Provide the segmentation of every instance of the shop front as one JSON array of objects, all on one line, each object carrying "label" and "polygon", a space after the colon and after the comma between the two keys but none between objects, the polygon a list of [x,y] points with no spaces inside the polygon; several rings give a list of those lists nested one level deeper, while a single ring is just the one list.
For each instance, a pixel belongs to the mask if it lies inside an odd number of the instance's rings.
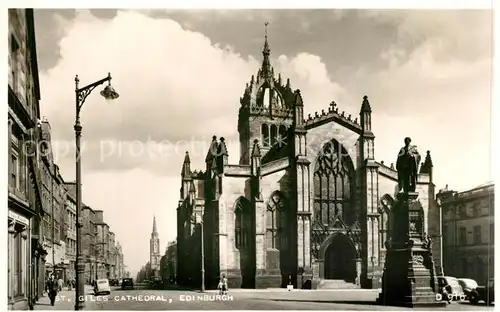
[{"label": "shop front", "polygon": [[13,210],[9,209],[8,214],[8,302],[8,306],[9,310],[21,310],[28,309],[30,300],[31,292],[30,283],[31,265],[30,230],[30,219]]}]

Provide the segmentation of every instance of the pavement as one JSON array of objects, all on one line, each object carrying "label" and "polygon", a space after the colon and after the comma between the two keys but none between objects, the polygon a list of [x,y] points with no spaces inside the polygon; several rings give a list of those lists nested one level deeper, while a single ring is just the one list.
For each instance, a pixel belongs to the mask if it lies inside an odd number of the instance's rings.
[{"label": "pavement", "polygon": [[[212,290],[202,293],[198,291],[180,290],[156,290],[141,288],[122,290],[117,287],[112,287],[111,296],[93,296],[90,288],[87,292],[85,310],[217,310],[407,310],[407,308],[380,306],[374,304],[379,292],[379,290],[330,290],[326,291],[320,290],[311,291],[305,290],[295,290],[289,291],[281,289],[253,290],[242,290],[238,289],[230,290],[227,296],[218,296],[217,292]],[[40,305],[41,301],[35,306],[35,310],[74,310],[74,291],[68,292],[60,292],[60,299],[55,306],[51,307],[46,296],[47,305]],[[484,310],[493,311],[495,307],[488,307],[483,304],[473,305],[467,302],[461,303],[455,302],[442,309],[452,311],[480,311]]]},{"label": "pavement", "polygon": [[[56,310],[74,310],[75,304],[75,289],[69,290],[65,288],[57,294],[55,303],[54,307],[50,305],[50,300],[46,292],[44,296],[40,298],[34,307],[34,310],[47,310],[51,311]],[[92,287],[86,284],[85,288],[85,292],[86,296],[91,295],[93,291]],[[85,308],[91,308],[92,302],[89,302],[88,307]]]}]

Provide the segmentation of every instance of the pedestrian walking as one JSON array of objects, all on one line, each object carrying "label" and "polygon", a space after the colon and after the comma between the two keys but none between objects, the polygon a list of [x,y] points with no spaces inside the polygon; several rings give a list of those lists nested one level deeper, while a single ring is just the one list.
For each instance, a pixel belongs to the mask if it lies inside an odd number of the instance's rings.
[{"label": "pedestrian walking", "polygon": [[59,289],[58,281],[55,278],[54,274],[51,274],[49,279],[47,282],[46,288],[50,299],[51,306],[54,306],[55,302],[55,299]]},{"label": "pedestrian walking", "polygon": [[219,294],[223,295],[227,294],[228,289],[227,282],[227,278],[226,278],[224,273],[223,273],[219,281],[218,286]]}]

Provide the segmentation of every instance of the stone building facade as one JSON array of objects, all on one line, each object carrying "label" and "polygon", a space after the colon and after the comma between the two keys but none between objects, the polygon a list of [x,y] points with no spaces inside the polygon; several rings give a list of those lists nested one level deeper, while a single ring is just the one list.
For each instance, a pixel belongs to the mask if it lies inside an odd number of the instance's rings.
[{"label": "stone building facade", "polygon": [[169,243],[167,248],[166,248],[164,256],[162,256],[160,266],[161,276],[165,284],[176,284],[177,271],[176,266],[177,268],[177,257],[176,253],[177,245],[175,241]]},{"label": "stone building facade", "polygon": [[74,193],[69,191],[74,189],[76,185],[74,182],[66,182],[65,185],[68,191],[66,193],[66,203],[65,208],[66,210],[64,228],[64,232],[66,248],[66,255],[65,262],[67,270],[66,271],[66,278],[69,280],[75,280],[76,278],[75,264],[76,258],[76,197]]},{"label": "stone building facade", "polygon": [[48,119],[44,117],[40,125],[41,132],[40,155],[41,153],[40,171],[43,183],[42,195],[45,207],[47,207],[47,213],[44,214],[43,225],[43,247],[47,250],[48,254],[45,265],[46,277],[51,273],[55,273],[57,278],[65,279],[65,270],[67,265],[65,257],[66,253],[65,247],[65,235],[64,231],[65,227],[66,201],[66,192],[65,183],[62,177],[58,166],[54,163],[53,150],[51,139],[51,127]]},{"label": "stone building facade", "polygon": [[115,271],[116,278],[118,278],[119,279],[124,277],[124,262],[123,251],[120,243],[118,242],[116,242],[115,250],[115,262],[116,266]]},{"label": "stone building facade", "polygon": [[82,205],[82,227],[81,231],[82,235],[82,252],[84,256],[85,260],[85,280],[88,285],[96,278],[97,247],[96,243],[97,233],[97,227],[95,223],[96,216],[95,215],[95,211],[90,207],[86,205]]},{"label": "stone building facade", "polygon": [[95,210],[96,240],[95,238],[96,256],[96,267],[97,273],[96,278],[100,279],[108,277],[108,264],[109,242],[109,225],[104,222],[103,214],[103,210]]},{"label": "stone building facade", "polygon": [[443,256],[444,270],[444,275],[475,279],[481,285],[486,285],[487,279],[494,277],[494,183],[488,183],[465,191],[457,192],[446,188],[439,191],[437,197],[442,209]]},{"label": "stone building facade", "polygon": [[161,258],[160,249],[160,243],[159,236],[156,225],[156,219],[154,216],[153,221],[153,227],[150,240],[150,256],[151,276],[149,277],[159,277],[161,272],[160,271],[160,262]]},{"label": "stone building facade", "polygon": [[[391,222],[390,213],[397,189],[397,173],[392,165],[388,166],[375,160],[375,136],[372,130],[372,108],[366,95],[362,100],[358,119],[340,110],[333,101],[329,108],[312,116],[304,117],[307,102],[298,90],[293,90],[290,82],[275,74],[270,62],[270,48],[266,37],[264,46],[262,66],[247,84],[240,102],[238,129],[240,141],[240,164],[228,164],[228,152],[224,138],[214,137],[206,157],[206,167],[201,170],[192,169],[188,152],[182,165],[180,199],[177,210],[177,241],[178,279],[180,284],[200,287],[201,241],[204,241],[205,279],[207,287],[216,287],[220,274],[226,273],[231,287],[265,288],[270,287],[283,287],[290,283],[299,288],[344,287],[379,288],[385,257],[385,244]],[[431,156],[427,153],[421,166],[417,188],[425,216],[425,229],[431,236],[439,235],[434,227],[428,227],[428,218],[436,213]]]},{"label": "stone building facade", "polygon": [[40,90],[37,60],[34,17],[32,9],[8,9],[8,18],[8,145],[8,225],[7,240],[8,244],[7,275],[7,287],[8,309],[26,309],[34,303],[43,292],[44,262],[46,253],[40,241],[42,230],[41,224],[44,212],[44,208],[41,196],[41,180],[39,169],[37,145],[39,141],[37,125],[40,117]]},{"label": "stone building facade", "polygon": [[[104,212],[101,210],[95,210],[86,205],[82,205],[82,212],[83,225],[82,232],[82,249],[85,261],[85,280],[88,284],[97,279],[102,279],[106,278],[110,279],[119,278],[117,274],[117,265],[123,270],[124,265],[123,260],[123,255],[121,245],[118,252],[116,247],[120,244],[116,240],[115,234],[111,231],[109,225],[104,220]],[[116,262],[118,258],[120,262]]]}]

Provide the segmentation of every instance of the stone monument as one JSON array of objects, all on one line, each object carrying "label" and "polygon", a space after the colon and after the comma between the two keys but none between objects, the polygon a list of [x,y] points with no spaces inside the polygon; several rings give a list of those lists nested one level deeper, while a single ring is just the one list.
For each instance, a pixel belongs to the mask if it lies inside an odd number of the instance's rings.
[{"label": "stone monument", "polygon": [[394,224],[389,242],[385,242],[386,248],[386,258],[382,280],[382,290],[377,301],[380,305],[413,307],[424,306],[446,306],[446,302],[437,300],[436,295],[438,288],[437,278],[431,251],[431,241],[424,231],[424,213],[416,191],[418,168],[421,158],[415,146],[410,144],[411,140],[408,136],[405,140],[405,145],[399,152],[396,166],[398,173],[399,192],[397,194],[391,217]]}]

